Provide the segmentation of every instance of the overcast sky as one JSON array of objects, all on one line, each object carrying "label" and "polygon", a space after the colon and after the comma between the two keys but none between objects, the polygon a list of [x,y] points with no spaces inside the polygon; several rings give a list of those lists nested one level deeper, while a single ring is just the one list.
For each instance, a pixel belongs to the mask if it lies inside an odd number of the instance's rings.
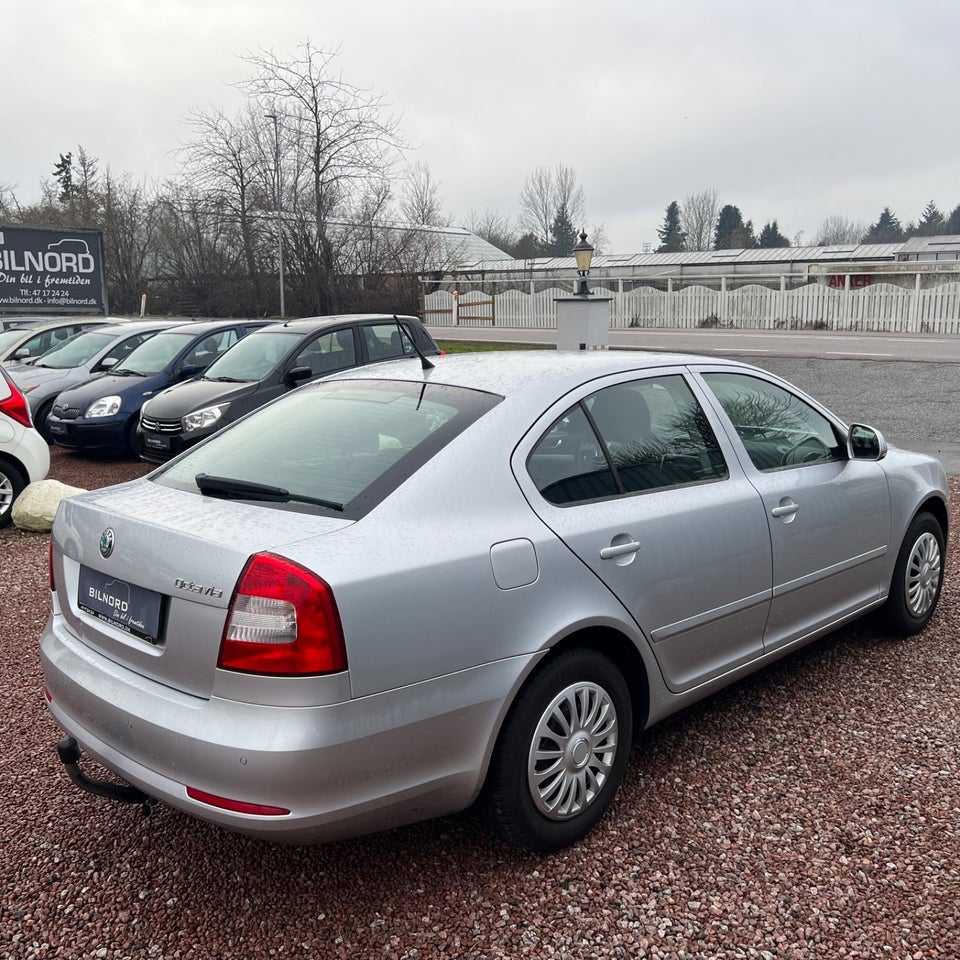
[{"label": "overcast sky", "polygon": [[758,0],[483,0],[350,0],[85,0],[5,1],[1,6],[0,182],[25,202],[36,201],[60,154],[81,147],[115,172],[150,182],[177,173],[173,150],[190,135],[183,121],[192,110],[238,110],[242,99],[233,84],[252,75],[242,56],[264,50],[291,56],[306,39],[320,49],[340,48],[339,65],[347,81],[382,92],[401,118],[402,132],[439,183],[443,205],[458,225],[489,208],[514,217],[523,180],[536,166],[572,165],[584,189],[589,222],[605,224],[609,253],[634,253],[654,241],[668,203],[712,186],[756,226],[777,218],[782,233],[809,243],[826,216],[839,215],[869,224],[889,205],[906,226],[933,199],[946,216],[960,201],[960,56],[960,0]]}]

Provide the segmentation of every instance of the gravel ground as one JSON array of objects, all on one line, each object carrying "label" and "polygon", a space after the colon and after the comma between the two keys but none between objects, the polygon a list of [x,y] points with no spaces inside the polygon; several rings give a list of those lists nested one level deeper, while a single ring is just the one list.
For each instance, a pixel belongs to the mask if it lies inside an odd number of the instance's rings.
[{"label": "gravel ground", "polygon": [[[956,540],[949,551],[946,585],[937,615],[925,634],[907,641],[891,640],[870,622],[846,628],[647,732],[635,749],[626,780],[609,816],[586,841],[557,855],[538,859],[500,845],[467,814],[320,848],[281,847],[230,834],[160,806],[149,816],[87,796],[68,784],[52,749],[59,734],[44,707],[36,642],[48,609],[46,536],[0,531],[0,675],[5,696],[0,713],[0,816],[5,824],[1,862],[0,957],[141,958],[435,958],[817,958],[960,958],[960,658],[956,655],[960,608]],[[50,476],[88,488],[140,475],[148,468],[137,462],[89,462],[56,450]],[[953,504],[960,502],[960,479],[952,479]]]}]

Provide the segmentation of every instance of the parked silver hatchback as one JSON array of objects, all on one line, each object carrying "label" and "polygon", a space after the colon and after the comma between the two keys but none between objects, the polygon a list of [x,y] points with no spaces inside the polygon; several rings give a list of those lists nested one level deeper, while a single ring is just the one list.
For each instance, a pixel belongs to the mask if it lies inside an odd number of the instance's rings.
[{"label": "parked silver hatchback", "polygon": [[[635,733],[868,611],[881,611],[883,629],[906,635],[922,630],[937,608],[947,532],[948,492],[943,468],[929,457],[893,449],[870,426],[848,426],[788,383],[745,364],[683,355],[545,352],[461,355],[362,368],[298,389],[223,430],[141,480],[71,498],[59,510],[52,537],[53,610],[41,642],[48,706],[67,735],[58,746],[73,780],[91,791],[137,803],[158,800],[231,829],[294,842],[322,842],[465,809],[476,801],[503,836],[533,851],[555,850],[584,836],[605,812],[622,779]],[[90,779],[78,765],[83,749],[131,786]]]}]

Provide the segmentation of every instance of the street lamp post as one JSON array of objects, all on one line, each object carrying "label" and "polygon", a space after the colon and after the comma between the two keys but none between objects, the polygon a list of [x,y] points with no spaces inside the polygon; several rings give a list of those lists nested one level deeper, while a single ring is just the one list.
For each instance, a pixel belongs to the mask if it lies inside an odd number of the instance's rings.
[{"label": "street lamp post", "polygon": [[578,275],[580,279],[576,296],[588,297],[590,294],[587,283],[587,278],[590,268],[595,247],[587,241],[587,235],[585,231],[579,235],[580,242],[572,249],[576,262]]},{"label": "street lamp post", "polygon": [[280,158],[279,116],[274,113],[269,113],[264,116],[273,121],[275,140],[275,166],[274,170],[275,176],[275,222],[278,256],[280,316],[284,320],[285,315],[284,265],[281,217],[281,183]]}]

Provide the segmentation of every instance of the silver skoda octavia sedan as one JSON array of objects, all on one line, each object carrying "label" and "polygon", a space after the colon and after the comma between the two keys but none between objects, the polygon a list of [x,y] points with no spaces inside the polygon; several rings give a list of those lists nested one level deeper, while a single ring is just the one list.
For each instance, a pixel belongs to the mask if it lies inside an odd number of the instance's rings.
[{"label": "silver skoda octavia sedan", "polygon": [[[943,468],[929,457],[890,448],[874,428],[844,423],[791,385],[750,365],[685,355],[547,352],[464,355],[367,367],[301,388],[231,426],[142,479],[65,500],[54,524],[51,552],[52,611],[41,641],[48,707],[66,735],[57,746],[74,782],[118,801],[161,802],[234,830],[292,842],[316,842],[378,830],[479,805],[499,834],[533,851],[552,851],[583,837],[604,813],[621,782],[633,737],[653,723],[870,610],[880,612],[880,629],[907,635],[921,631],[937,608],[947,532],[948,492]],[[82,769],[84,751],[129,785],[95,779]]]}]

